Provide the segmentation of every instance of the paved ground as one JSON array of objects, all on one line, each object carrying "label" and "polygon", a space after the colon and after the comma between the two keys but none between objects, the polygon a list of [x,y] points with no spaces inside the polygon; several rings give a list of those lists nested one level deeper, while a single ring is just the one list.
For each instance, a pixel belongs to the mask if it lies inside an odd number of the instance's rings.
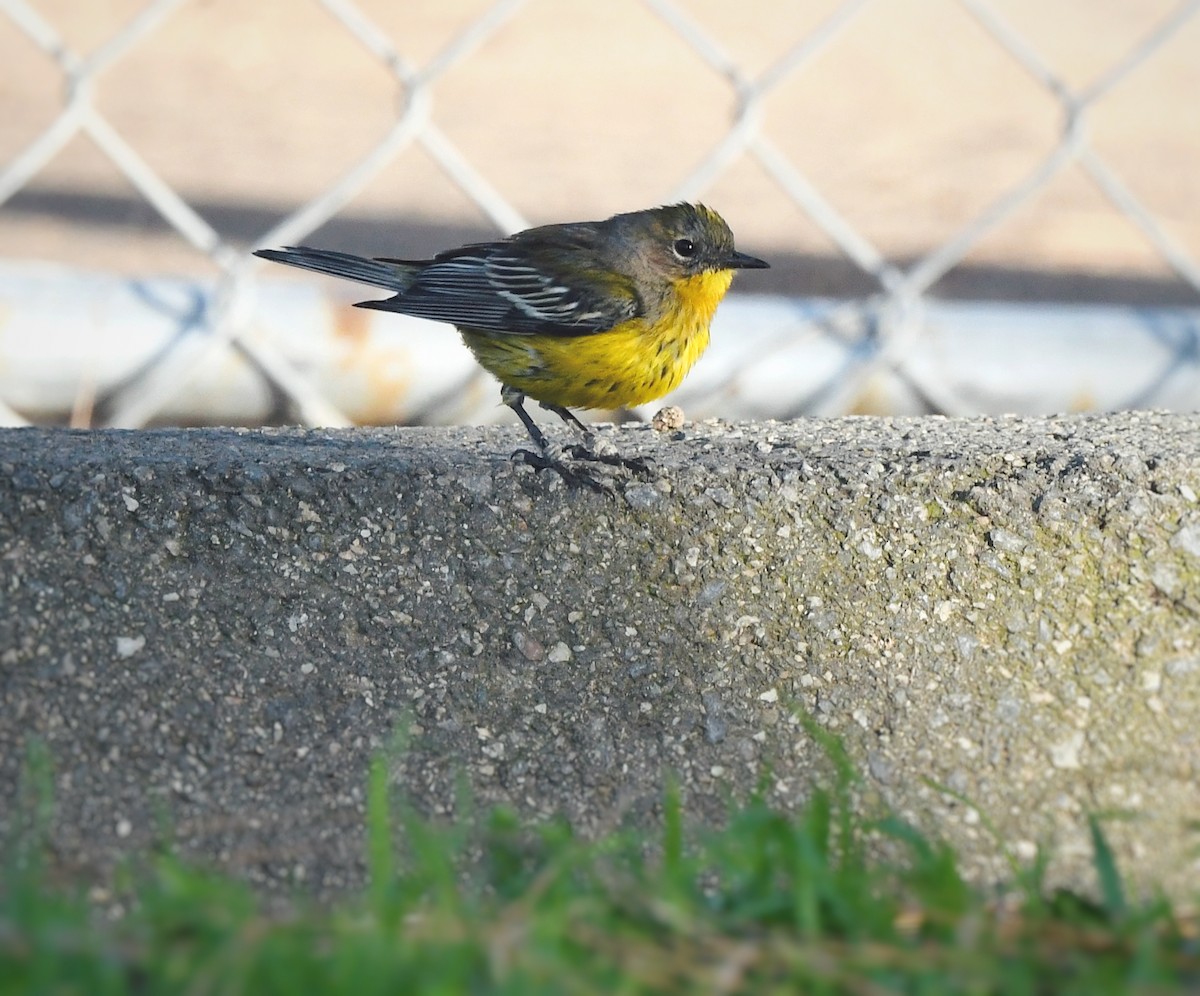
[{"label": "paved ground", "polygon": [[1089,885],[1086,814],[1134,811],[1109,829],[1126,872],[1193,898],[1200,884],[1191,830],[1200,811],[1200,584],[1200,417],[1136,415],[1022,420],[819,420],[751,426],[700,424],[669,440],[643,426],[621,429],[620,446],[658,462],[653,480],[615,479],[610,497],[575,491],[506,459],[517,438],[508,430],[91,432],[0,430],[0,840],[14,815],[15,786],[32,741],[49,747],[57,786],[52,856],[64,872],[101,883],[119,856],[152,844],[166,821],[183,850],[284,894],[296,879],[329,894],[361,881],[365,764],[406,723],[411,743],[392,759],[396,787],[425,809],[452,818],[461,776],[481,804],[505,801],[527,815],[564,814],[583,832],[654,823],[667,771],[678,775],[692,820],[717,820],[727,791],[739,796],[765,778],[780,805],[801,803],[825,765],[792,714],[800,708],[843,736],[875,793],[962,848],[975,875],[1007,875],[975,811],[929,787],[932,779],[976,801],[1021,856],[1045,840],[1057,845],[1052,879]]},{"label": "paved ground", "polygon": [[[994,199],[1030,174],[1052,147],[1061,126],[1062,108],[956,2],[894,0],[871,5],[820,57],[776,90],[764,108],[764,133],[850,222],[891,257],[913,257],[943,242]],[[393,79],[318,3],[260,0],[250,9],[229,0],[185,3],[96,82],[96,103],[118,134],[229,239],[253,246],[276,219],[334,181],[388,131],[400,95]],[[732,90],[645,3],[622,0],[603,4],[526,3],[513,19],[440,80],[434,92],[433,119],[470,165],[532,222],[606,215],[660,201],[705,158],[726,132],[734,105]],[[1078,168],[1071,168],[980,245],[941,291],[976,296],[1192,301],[1164,262]],[[78,137],[0,212],[0,255],[130,272],[205,272],[207,263],[165,227],[86,137]],[[1119,176],[1193,257],[1200,256],[1200,104],[1200,20],[1194,18],[1154,59],[1106,96],[1089,121],[1088,138]],[[419,254],[495,231],[420,147],[397,159],[319,238],[357,249]],[[743,159],[707,191],[749,250],[771,257],[776,266],[755,289],[853,295],[874,289],[756,164]],[[993,6],[1072,87],[1086,88],[1177,5],[1172,1],[1007,0]],[[677,5],[714,37],[748,76],[757,78],[826,18],[838,2],[692,0]],[[61,107],[63,83],[53,64],[0,17],[0,166],[49,125]],[[424,66],[491,4],[361,0],[359,6],[385,30],[415,66]],[[91,53],[144,4],[139,0],[95,4],[42,0],[35,6],[77,52]]]}]

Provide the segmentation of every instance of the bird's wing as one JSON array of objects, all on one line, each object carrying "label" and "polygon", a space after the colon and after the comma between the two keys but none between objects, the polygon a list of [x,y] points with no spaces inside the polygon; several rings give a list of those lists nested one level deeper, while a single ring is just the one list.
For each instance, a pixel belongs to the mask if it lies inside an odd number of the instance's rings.
[{"label": "bird's wing", "polygon": [[[409,288],[398,296],[380,301],[365,302],[360,306],[407,314],[497,333],[578,336],[604,331],[641,313],[641,304],[632,281],[600,268],[596,256],[580,245],[549,246],[542,242],[533,247],[518,241],[511,240],[463,247],[443,253],[423,265]],[[382,260],[408,266],[422,265],[411,261]]]}]

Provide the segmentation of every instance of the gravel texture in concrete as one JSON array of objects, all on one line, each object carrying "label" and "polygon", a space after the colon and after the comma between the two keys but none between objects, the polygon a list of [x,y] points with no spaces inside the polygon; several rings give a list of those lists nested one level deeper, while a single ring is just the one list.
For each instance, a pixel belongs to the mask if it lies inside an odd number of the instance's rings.
[{"label": "gravel texture in concrete", "polygon": [[56,790],[52,853],[62,872],[103,885],[118,859],[171,833],[181,850],[282,893],[298,881],[329,895],[362,882],[365,768],[403,725],[410,741],[391,761],[396,787],[426,811],[454,819],[463,780],[479,806],[502,801],[531,816],[564,815],[585,833],[656,821],[666,772],[678,775],[691,819],[711,822],[760,781],[781,806],[799,805],[829,767],[794,715],[802,710],[841,735],[865,774],[864,797],[876,795],[960,848],[982,881],[1008,873],[977,812],[931,782],[974,800],[1019,857],[1052,843],[1054,880],[1090,886],[1087,813],[1136,813],[1107,825],[1123,867],[1138,882],[1194,897],[1200,886],[1193,823],[1200,815],[1200,417],[1159,414],[992,420],[854,418],[748,425],[705,423],[662,434],[643,426],[607,430],[623,450],[653,459],[653,477],[613,474],[608,495],[576,489],[507,457],[519,440],[514,430],[72,432],[36,429],[0,430],[0,834],[16,824],[18,787],[32,740],[48,747]]}]

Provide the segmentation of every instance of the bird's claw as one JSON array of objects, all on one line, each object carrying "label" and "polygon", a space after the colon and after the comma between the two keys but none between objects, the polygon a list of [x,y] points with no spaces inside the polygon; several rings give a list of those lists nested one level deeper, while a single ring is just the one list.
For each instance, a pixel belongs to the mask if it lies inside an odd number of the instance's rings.
[{"label": "bird's claw", "polygon": [[632,458],[624,457],[615,451],[598,453],[581,443],[561,448],[557,447],[540,452],[522,448],[515,451],[511,456],[538,470],[551,470],[558,474],[569,486],[580,487],[599,493],[612,494],[613,490],[610,482],[595,475],[587,467],[588,463],[620,468],[641,477],[648,477],[653,475],[652,463],[643,457]]},{"label": "bird's claw", "polygon": [[576,460],[593,462],[624,469],[639,476],[647,477],[652,475],[652,463],[645,458],[641,457],[630,458],[622,456],[616,449],[609,444],[610,449],[598,450],[585,445],[577,444],[567,448],[567,452]]},{"label": "bird's claw", "polygon": [[599,494],[612,494],[612,489],[608,484],[582,468],[577,469],[569,466],[559,457],[545,453],[540,453],[522,448],[513,452],[512,459],[518,459],[537,470],[552,470],[559,475],[568,486],[585,488]]}]

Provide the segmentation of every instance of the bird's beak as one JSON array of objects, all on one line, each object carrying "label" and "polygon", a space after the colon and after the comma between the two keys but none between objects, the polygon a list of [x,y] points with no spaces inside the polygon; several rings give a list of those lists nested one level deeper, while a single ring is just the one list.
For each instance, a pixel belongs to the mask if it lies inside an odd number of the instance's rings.
[{"label": "bird's beak", "polygon": [[763,260],[740,252],[734,251],[725,261],[726,267],[730,269],[756,269],[769,268],[769,263]]}]

